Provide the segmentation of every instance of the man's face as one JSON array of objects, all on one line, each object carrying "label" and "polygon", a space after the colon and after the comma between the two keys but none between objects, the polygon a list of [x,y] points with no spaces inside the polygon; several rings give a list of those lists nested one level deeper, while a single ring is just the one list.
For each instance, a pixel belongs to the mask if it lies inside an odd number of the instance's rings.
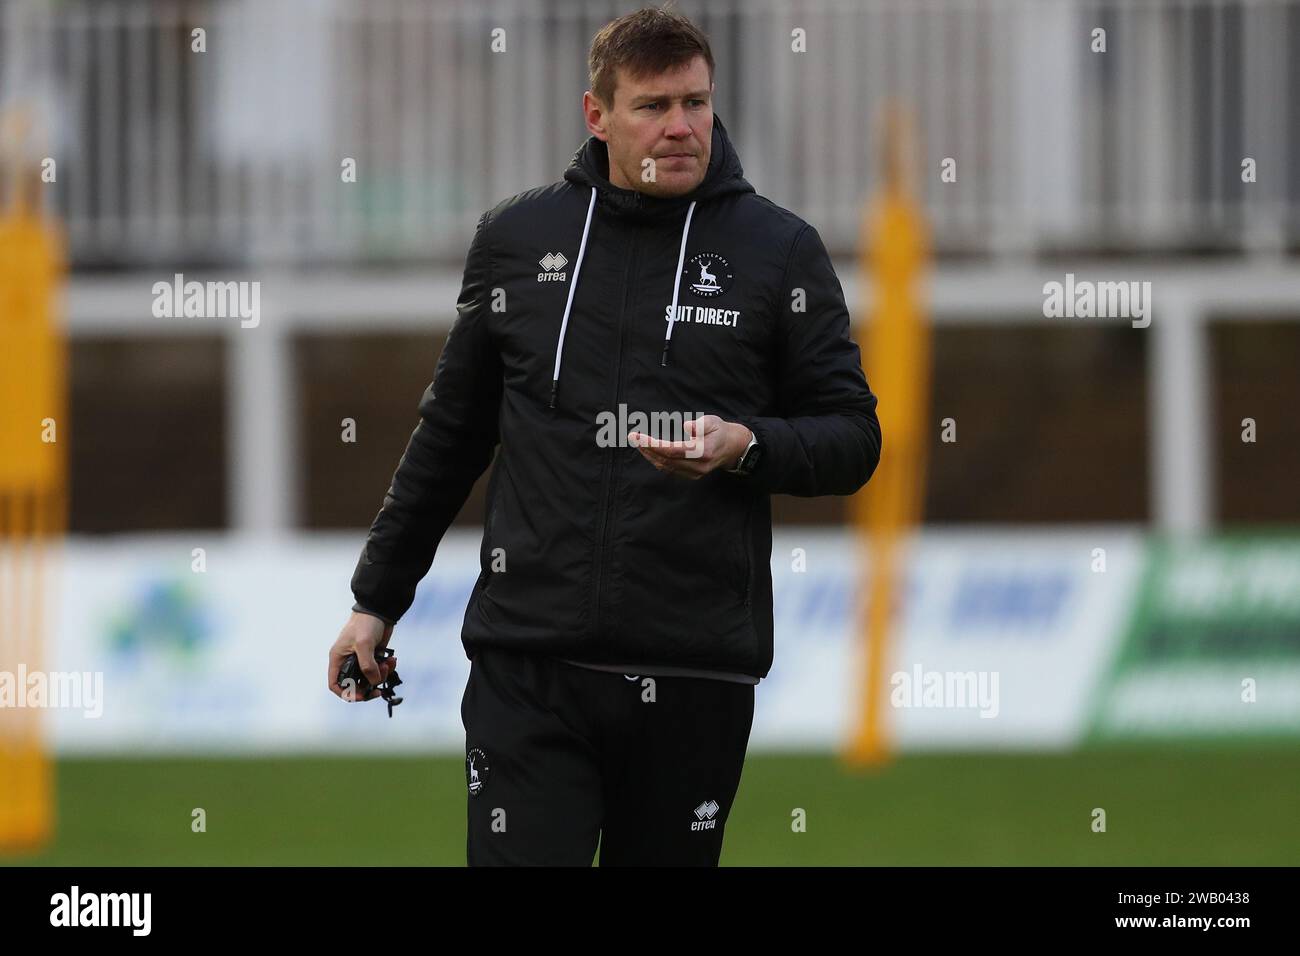
[{"label": "man's face", "polygon": [[704,57],[697,57],[683,67],[653,76],[634,78],[619,70],[612,109],[605,106],[589,91],[584,94],[584,111],[589,131],[607,144],[610,163],[610,180],[614,185],[665,199],[689,193],[701,183],[709,166],[713,126],[712,89]]}]

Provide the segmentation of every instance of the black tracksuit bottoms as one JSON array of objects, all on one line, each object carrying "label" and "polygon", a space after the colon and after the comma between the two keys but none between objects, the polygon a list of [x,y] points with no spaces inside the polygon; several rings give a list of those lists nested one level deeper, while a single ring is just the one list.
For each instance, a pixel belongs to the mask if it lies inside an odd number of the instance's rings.
[{"label": "black tracksuit bottoms", "polygon": [[705,678],[629,675],[587,669],[537,654],[482,647],[475,652],[460,711],[466,732],[466,775],[468,790],[467,860],[469,865],[591,865],[599,843],[600,865],[718,865],[725,825],[737,793],[753,718],[754,685]]}]

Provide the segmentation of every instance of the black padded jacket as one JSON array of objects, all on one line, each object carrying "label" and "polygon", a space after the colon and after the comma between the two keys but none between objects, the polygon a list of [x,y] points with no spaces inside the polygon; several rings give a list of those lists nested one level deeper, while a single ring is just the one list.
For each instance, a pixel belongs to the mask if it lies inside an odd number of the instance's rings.
[{"label": "black padded jacket", "polygon": [[[477,578],[466,611],[461,639],[469,656],[486,645],[525,650],[630,673],[683,672],[763,678],[773,662],[770,495],[849,495],[865,485],[879,461],[882,434],[839,282],[816,229],[753,191],[722,122],[715,117],[709,168],[699,188],[667,201],[611,185],[605,144],[593,136],[578,150],[562,181],[518,194],[482,215],[468,254],[454,323],[419,408],[419,419],[366,541],[351,582],[357,608],[396,623],[409,607],[443,535],[494,454]],[[611,434],[709,413],[749,426],[761,447],[759,465],[748,477],[717,470],[695,481],[657,470],[635,448],[609,440]]]}]

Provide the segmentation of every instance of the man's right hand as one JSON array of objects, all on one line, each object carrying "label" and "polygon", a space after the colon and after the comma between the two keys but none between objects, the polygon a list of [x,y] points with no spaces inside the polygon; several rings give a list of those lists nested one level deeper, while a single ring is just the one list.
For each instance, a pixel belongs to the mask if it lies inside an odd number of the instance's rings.
[{"label": "man's right hand", "polygon": [[[393,626],[372,615],[353,611],[329,652],[328,675],[328,684],[330,691],[344,700],[353,701],[374,699],[382,695],[377,688],[397,666],[397,657],[393,656],[380,664],[375,661],[375,649],[386,647],[393,631]],[[345,659],[352,653],[356,654],[361,671],[374,689],[364,698],[359,696],[355,687],[341,687],[336,680]]]}]

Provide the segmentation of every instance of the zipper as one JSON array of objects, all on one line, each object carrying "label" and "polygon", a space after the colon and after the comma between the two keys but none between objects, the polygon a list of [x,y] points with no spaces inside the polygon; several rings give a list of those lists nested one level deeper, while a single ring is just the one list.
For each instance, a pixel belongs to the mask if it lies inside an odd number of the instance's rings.
[{"label": "zipper", "polygon": [[[596,564],[593,579],[592,614],[592,638],[598,640],[600,629],[600,600],[604,567],[604,556],[607,549],[613,497],[616,486],[617,454],[620,446],[616,443],[609,450],[602,489],[604,498],[599,529],[599,544],[596,554]],[[621,370],[625,345],[625,327],[629,304],[633,299],[631,282],[636,258],[639,227],[634,227],[631,248],[624,276],[625,296],[618,323],[618,345],[616,356],[614,397],[610,407],[617,410],[621,391]],[[639,193],[635,205],[640,206]]]}]

